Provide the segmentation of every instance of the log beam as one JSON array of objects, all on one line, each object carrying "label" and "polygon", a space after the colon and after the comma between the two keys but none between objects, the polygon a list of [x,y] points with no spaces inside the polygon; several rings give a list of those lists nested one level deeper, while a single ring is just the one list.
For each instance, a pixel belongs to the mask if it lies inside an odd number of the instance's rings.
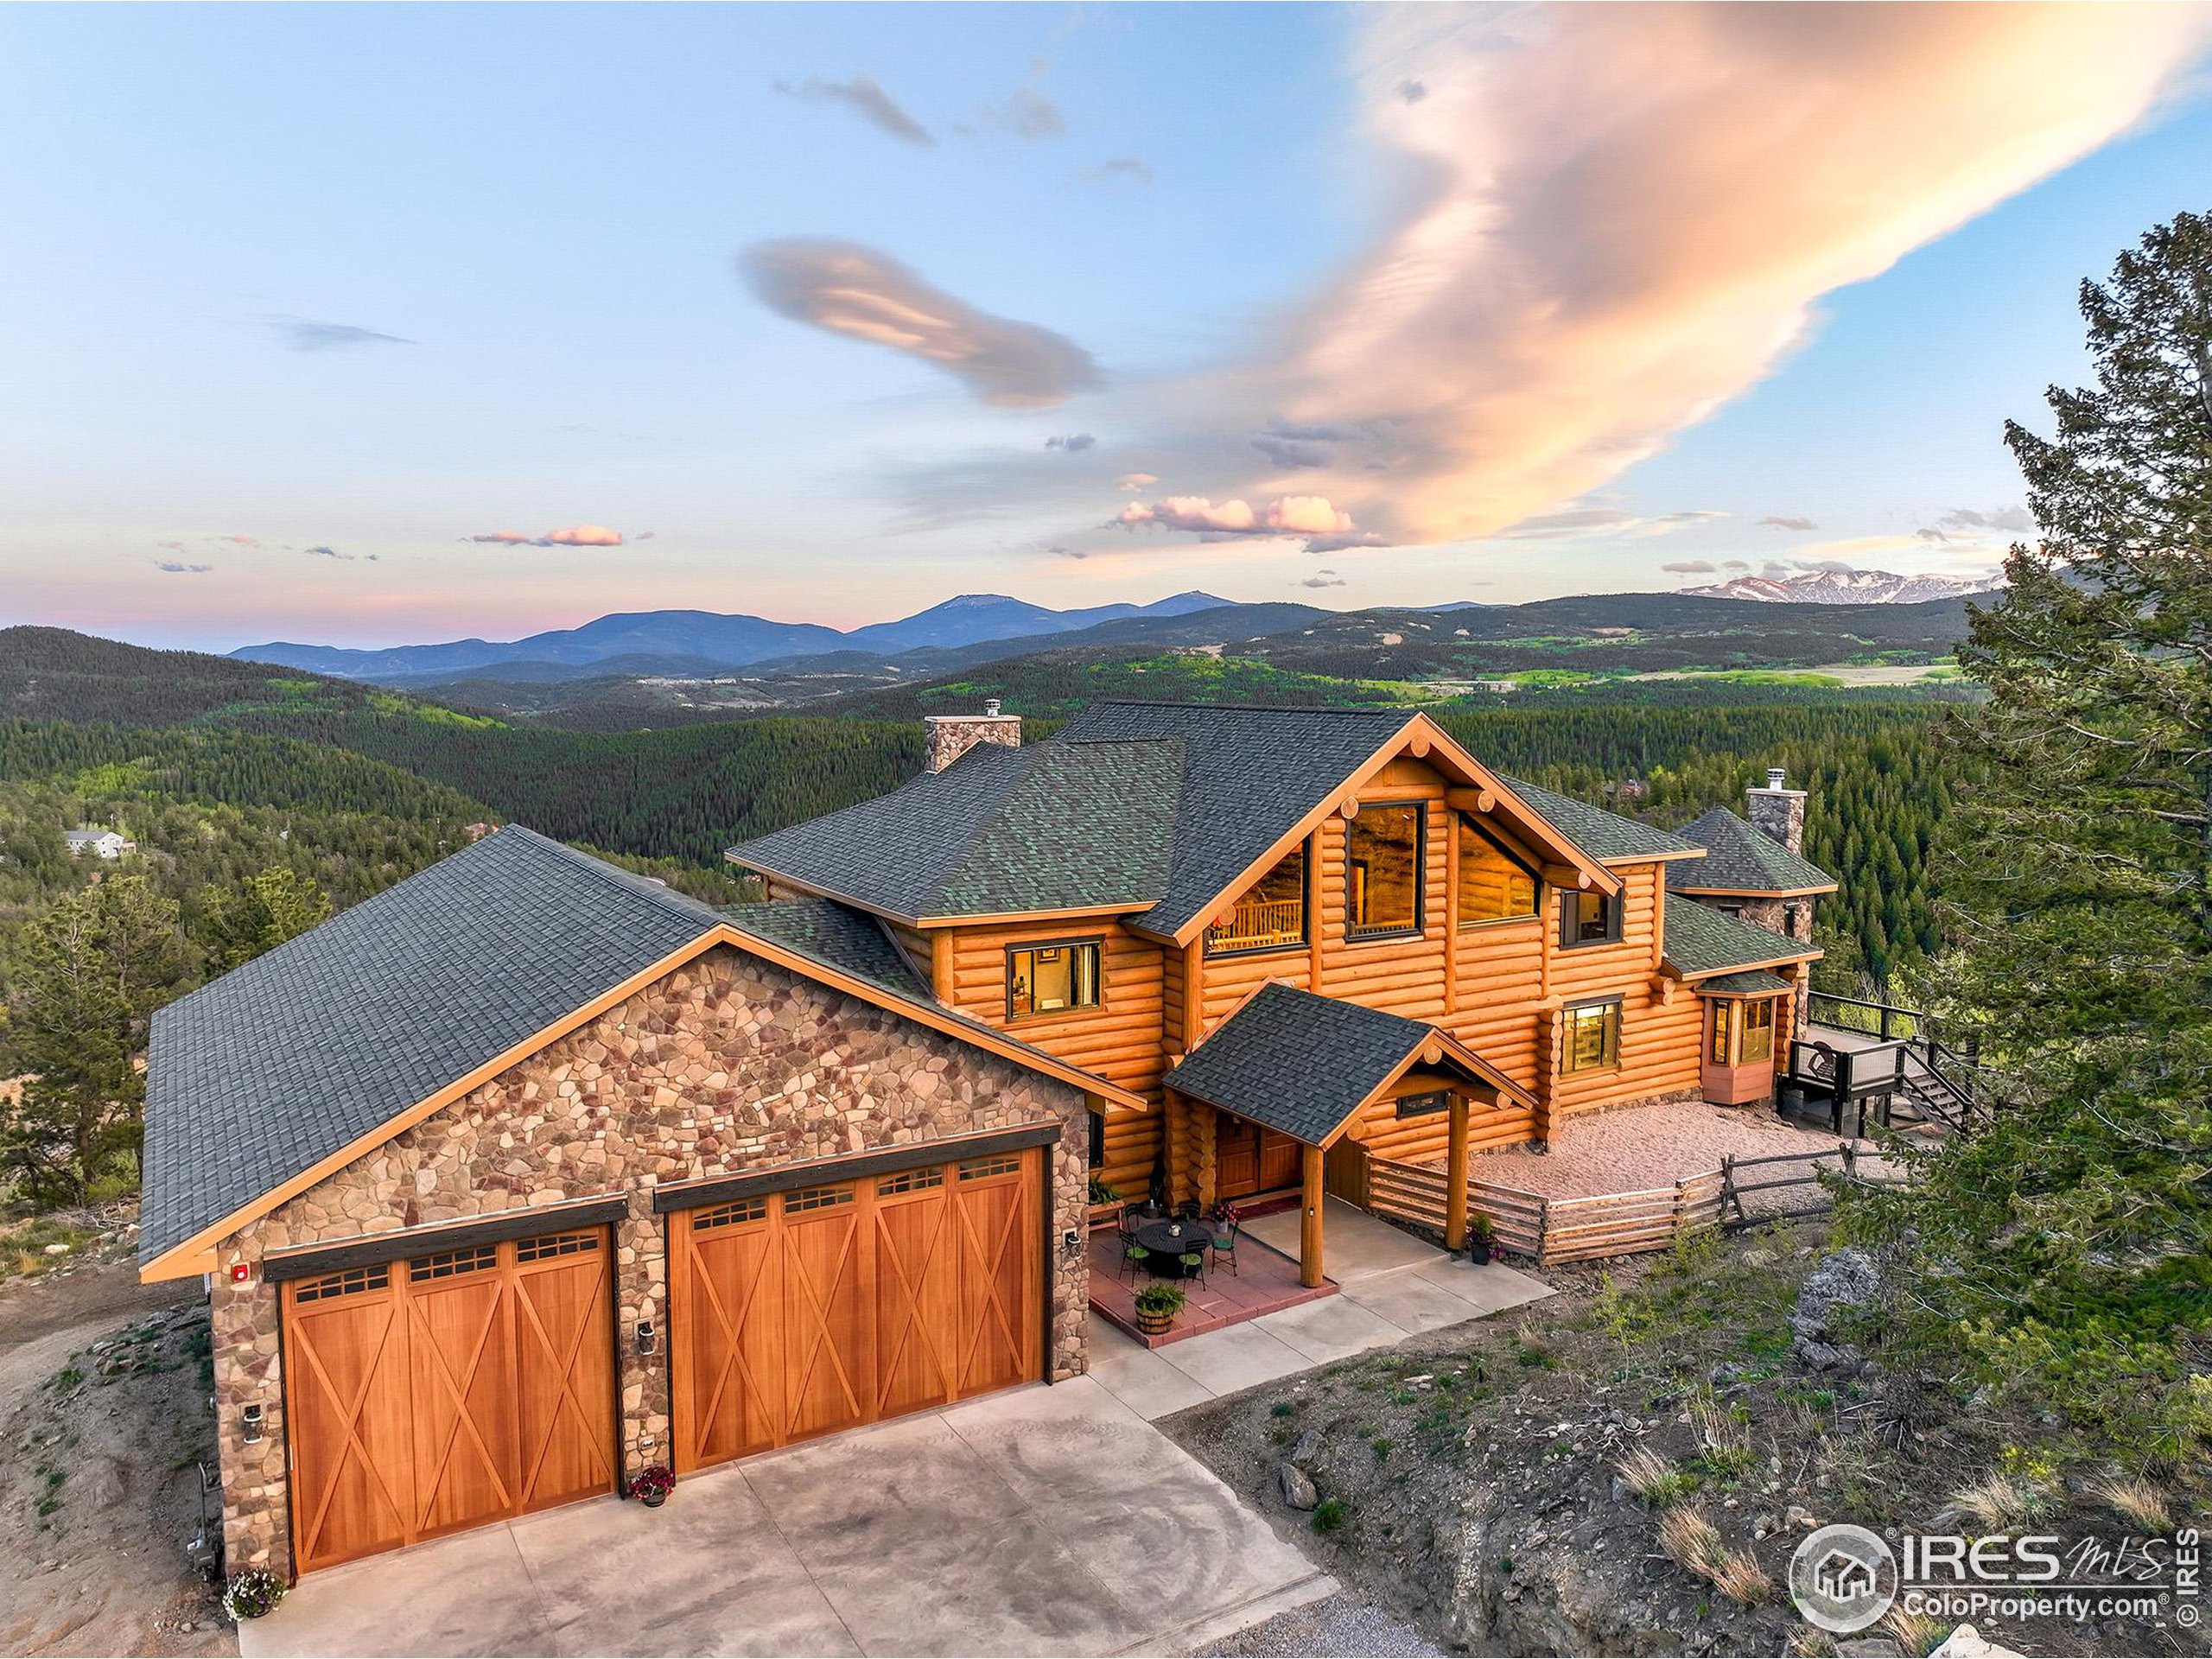
[{"label": "log beam", "polygon": [[1300,1251],[1301,1284],[1307,1287],[1319,1287],[1324,1281],[1323,1207],[1325,1200],[1325,1154],[1321,1147],[1309,1145],[1302,1146],[1303,1163],[1302,1224]]},{"label": "log beam", "polygon": [[1457,1251],[1465,1247],[1468,1217],[1469,1105],[1465,1096],[1454,1090],[1450,1097],[1446,1171],[1447,1185],[1446,1205],[1445,1242],[1447,1251]]}]

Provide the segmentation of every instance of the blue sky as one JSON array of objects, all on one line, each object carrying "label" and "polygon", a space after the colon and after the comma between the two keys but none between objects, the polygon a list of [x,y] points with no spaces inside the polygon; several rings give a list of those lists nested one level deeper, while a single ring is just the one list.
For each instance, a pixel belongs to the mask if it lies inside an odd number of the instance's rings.
[{"label": "blue sky", "polygon": [[1,618],[219,649],[274,637],[375,644],[569,626],[606,611],[685,606],[855,625],[977,589],[1071,606],[1205,587],[1230,597],[1355,606],[1678,585],[1773,562],[1965,571],[1990,563],[2004,540],[1942,519],[2018,505],[1999,427],[2082,367],[2072,288],[2159,218],[2211,206],[2212,113],[2194,93],[2203,13],[2109,14],[2102,23],[1997,6],[1815,26],[1776,13],[1299,7],[512,7],[9,8],[0,46],[18,72],[0,118]]}]

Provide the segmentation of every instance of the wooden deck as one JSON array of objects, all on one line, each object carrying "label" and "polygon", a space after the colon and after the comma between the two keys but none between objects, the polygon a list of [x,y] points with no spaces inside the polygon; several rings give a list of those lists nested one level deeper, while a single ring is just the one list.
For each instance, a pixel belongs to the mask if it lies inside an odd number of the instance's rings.
[{"label": "wooden deck", "polygon": [[1147,1336],[1137,1332],[1133,1296],[1151,1277],[1140,1271],[1133,1281],[1122,1273],[1118,1235],[1111,1226],[1093,1230],[1090,1243],[1090,1304],[1094,1312],[1147,1347],[1156,1348],[1336,1294],[1339,1287],[1327,1279],[1317,1288],[1301,1285],[1299,1262],[1258,1242],[1249,1230],[1240,1235],[1236,1252],[1240,1273],[1231,1274],[1224,1264],[1203,1287],[1196,1281],[1182,1281],[1190,1298],[1171,1330],[1160,1337]]}]

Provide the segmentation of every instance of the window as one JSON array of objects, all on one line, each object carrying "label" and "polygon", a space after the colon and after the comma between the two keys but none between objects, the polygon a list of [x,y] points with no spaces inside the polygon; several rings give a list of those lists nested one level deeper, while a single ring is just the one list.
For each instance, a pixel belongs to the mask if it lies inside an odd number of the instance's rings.
[{"label": "window", "polygon": [[821,1186],[794,1190],[784,1194],[783,1211],[786,1216],[852,1204],[855,1198],[854,1186],[847,1185],[839,1186]]},{"label": "window", "polygon": [[516,1259],[518,1263],[597,1251],[601,1240],[597,1232],[577,1232],[544,1236],[524,1241],[517,1246]]},{"label": "window", "polygon": [[389,1282],[389,1268],[385,1267],[365,1267],[353,1268],[303,1282],[294,1292],[295,1303],[312,1302],[371,1290],[385,1288]]},{"label": "window", "polygon": [[1424,813],[1420,804],[1370,806],[1361,810],[1347,829],[1347,933],[1352,939],[1417,933],[1422,930],[1421,889]]},{"label": "window", "polygon": [[1231,920],[1206,932],[1206,949],[1209,955],[1294,947],[1306,943],[1306,850],[1303,842],[1283,857],[1236,900]]},{"label": "window", "polygon": [[1449,1109],[1451,1096],[1447,1090],[1434,1090],[1425,1093],[1402,1097],[1395,1102],[1395,1117],[1400,1120],[1420,1117],[1444,1112]]},{"label": "window", "polygon": [[1734,1029],[1736,1004],[1731,1001],[1717,1000],[1711,1004],[1713,1014],[1710,1063],[1718,1065],[1732,1065],[1732,1036]]},{"label": "window", "polygon": [[691,1225],[694,1232],[757,1222],[766,1219],[768,1202],[764,1195],[739,1200],[696,1212],[692,1216]]},{"label": "window", "polygon": [[1776,1002],[1770,999],[1741,1004],[1738,1016],[1743,1028],[1738,1064],[1747,1065],[1770,1061],[1773,1055]]},{"label": "window", "polygon": [[1008,951],[1008,1016],[1018,1017],[1099,1006],[1101,944],[1096,941],[1021,947]]},{"label": "window", "polygon": [[1471,817],[1461,815],[1459,835],[1458,919],[1462,925],[1534,917],[1538,912],[1538,883],[1535,872],[1497,842]]},{"label": "window", "polygon": [[1105,1133],[1105,1117],[1103,1110],[1089,1112],[1087,1160],[1089,1168],[1095,1172],[1103,1166],[1106,1153]]},{"label": "window", "polygon": [[1622,937],[1620,899],[1587,892],[1567,892],[1562,897],[1560,945],[1564,948],[1618,941]]},{"label": "window", "polygon": [[906,1171],[879,1178],[874,1190],[879,1197],[897,1196],[910,1192],[940,1188],[944,1185],[944,1169],[939,1166]]},{"label": "window", "polygon": [[1618,1064],[1621,1004],[1617,1001],[1568,1007],[1564,1012],[1565,1032],[1562,1048],[1561,1071],[1573,1073],[1608,1069]]},{"label": "window", "polygon": [[493,1268],[497,1266],[497,1247],[488,1244],[435,1254],[411,1261],[408,1272],[410,1283],[421,1283]]},{"label": "window", "polygon": [[1019,1173],[1021,1166],[1019,1154],[1000,1154],[963,1160],[958,1167],[959,1179],[963,1181],[978,1180]]}]

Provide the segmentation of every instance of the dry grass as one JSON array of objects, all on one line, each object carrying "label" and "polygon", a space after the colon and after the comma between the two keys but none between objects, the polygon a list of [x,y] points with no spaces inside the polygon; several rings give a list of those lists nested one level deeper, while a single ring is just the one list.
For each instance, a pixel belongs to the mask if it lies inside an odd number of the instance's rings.
[{"label": "dry grass", "polygon": [[1882,1627],[1894,1638],[1904,1654],[1918,1659],[1933,1652],[1948,1637],[1951,1627],[1944,1622],[1924,1615],[1908,1612],[1902,1605],[1893,1606],[1882,1620]]},{"label": "dry grass", "polygon": [[2093,1482],[2088,1490],[2097,1500],[2148,1534],[2163,1534],[2173,1530],[2172,1514],[2164,1491],[2142,1478],[2114,1475]]},{"label": "dry grass", "polygon": [[1647,1505],[1656,1508],[1674,1503],[1694,1490],[1696,1478],[1649,1446],[1638,1445],[1614,1465],[1631,1491]]},{"label": "dry grass", "polygon": [[1680,1566],[1706,1580],[1732,1601],[1745,1606],[1758,1605],[1771,1598],[1773,1583],[1748,1553],[1730,1549],[1716,1527],[1701,1510],[1679,1507],[1668,1510],[1657,1529],[1662,1551]]},{"label": "dry grass", "polygon": [[2018,1531],[2031,1525],[2050,1514],[2056,1507],[2056,1497],[2046,1484],[2018,1474],[1993,1473],[1955,1491],[1939,1518],[1948,1523],[1968,1519],[1990,1532]]},{"label": "dry grass", "polygon": [[1715,1475],[1726,1476],[1744,1473],[1758,1461],[1751,1449],[1750,1426],[1708,1396],[1691,1401],[1689,1410],[1702,1461]]}]

